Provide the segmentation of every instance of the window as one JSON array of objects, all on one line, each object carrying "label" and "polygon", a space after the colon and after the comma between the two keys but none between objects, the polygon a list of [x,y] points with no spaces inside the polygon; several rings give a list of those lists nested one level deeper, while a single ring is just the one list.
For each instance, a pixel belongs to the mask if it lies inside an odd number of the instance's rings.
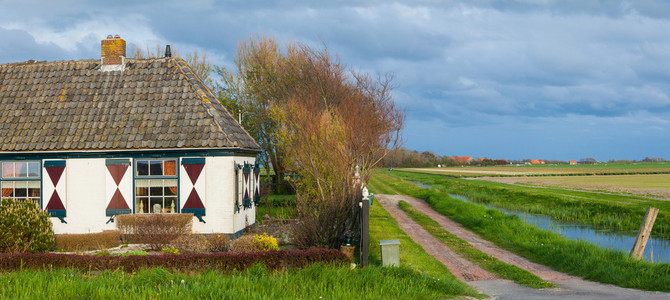
[{"label": "window", "polygon": [[30,162],[2,162],[2,175],[0,178],[0,186],[2,193],[1,198],[11,198],[20,201],[32,201],[39,205],[40,205],[40,197],[41,193],[40,188],[40,162],[28,161]]},{"label": "window", "polygon": [[176,169],[177,166],[176,159],[166,159],[162,160],[137,160],[135,174],[135,213],[177,213],[178,207],[178,183]]}]

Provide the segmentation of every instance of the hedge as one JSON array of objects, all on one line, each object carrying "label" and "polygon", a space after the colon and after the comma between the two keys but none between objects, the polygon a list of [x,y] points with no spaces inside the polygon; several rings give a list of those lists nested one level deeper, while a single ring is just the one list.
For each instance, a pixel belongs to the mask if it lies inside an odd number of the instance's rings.
[{"label": "hedge", "polygon": [[72,268],[87,271],[120,270],[131,272],[144,268],[160,267],[178,271],[199,271],[214,270],[225,271],[242,270],[260,262],[272,270],[303,268],[318,261],[327,264],[341,265],[350,262],[342,252],[332,249],[307,249],[309,250],[275,251],[248,253],[224,253],[204,254],[172,255],[166,254],[162,255],[120,256],[100,256],[50,253],[38,254],[23,253],[15,254],[0,254],[0,271],[10,271],[28,269]]}]

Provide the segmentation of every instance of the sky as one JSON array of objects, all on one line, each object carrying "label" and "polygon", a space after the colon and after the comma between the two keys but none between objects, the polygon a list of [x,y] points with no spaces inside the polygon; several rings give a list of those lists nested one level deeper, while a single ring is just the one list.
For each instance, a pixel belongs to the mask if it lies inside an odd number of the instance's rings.
[{"label": "sky", "polygon": [[579,160],[590,156],[602,162],[613,159],[642,159],[646,157],[670,157],[670,1],[565,0],[373,1],[197,1],[152,0],[136,1],[10,1],[0,0],[0,63],[25,61],[30,59],[51,61],[100,58],[100,40],[110,34],[122,36],[130,48],[156,49],[157,45],[170,44],[181,53],[206,52],[214,66],[232,66],[238,41],[270,34],[283,43],[292,41],[320,47],[324,45],[351,69],[372,74],[391,73],[395,75],[394,101],[406,112],[403,147],[445,155],[514,159]]}]

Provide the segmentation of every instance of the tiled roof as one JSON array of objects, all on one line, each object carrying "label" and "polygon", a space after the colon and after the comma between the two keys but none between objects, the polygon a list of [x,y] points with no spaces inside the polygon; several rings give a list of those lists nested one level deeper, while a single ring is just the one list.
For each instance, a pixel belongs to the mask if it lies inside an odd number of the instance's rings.
[{"label": "tiled roof", "polygon": [[0,65],[0,152],[92,150],[165,149],[194,148],[235,148],[258,150],[259,146],[196,76],[180,57],[151,59],[126,59],[125,71],[100,72],[100,60],[88,60],[53,62],[33,62],[4,64]]}]

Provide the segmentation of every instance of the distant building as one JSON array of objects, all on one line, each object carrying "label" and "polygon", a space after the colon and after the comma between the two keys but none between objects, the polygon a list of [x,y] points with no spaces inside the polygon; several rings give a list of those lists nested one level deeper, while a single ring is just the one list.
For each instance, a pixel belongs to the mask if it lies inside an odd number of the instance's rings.
[{"label": "distant building", "polygon": [[450,158],[450,159],[459,164],[468,164],[475,160],[470,156],[454,156]]},{"label": "distant building", "polygon": [[530,161],[531,164],[545,164],[545,161],[542,160],[532,159]]},{"label": "distant building", "polygon": [[572,165],[577,165],[577,164],[576,160],[569,160],[569,164]]}]

